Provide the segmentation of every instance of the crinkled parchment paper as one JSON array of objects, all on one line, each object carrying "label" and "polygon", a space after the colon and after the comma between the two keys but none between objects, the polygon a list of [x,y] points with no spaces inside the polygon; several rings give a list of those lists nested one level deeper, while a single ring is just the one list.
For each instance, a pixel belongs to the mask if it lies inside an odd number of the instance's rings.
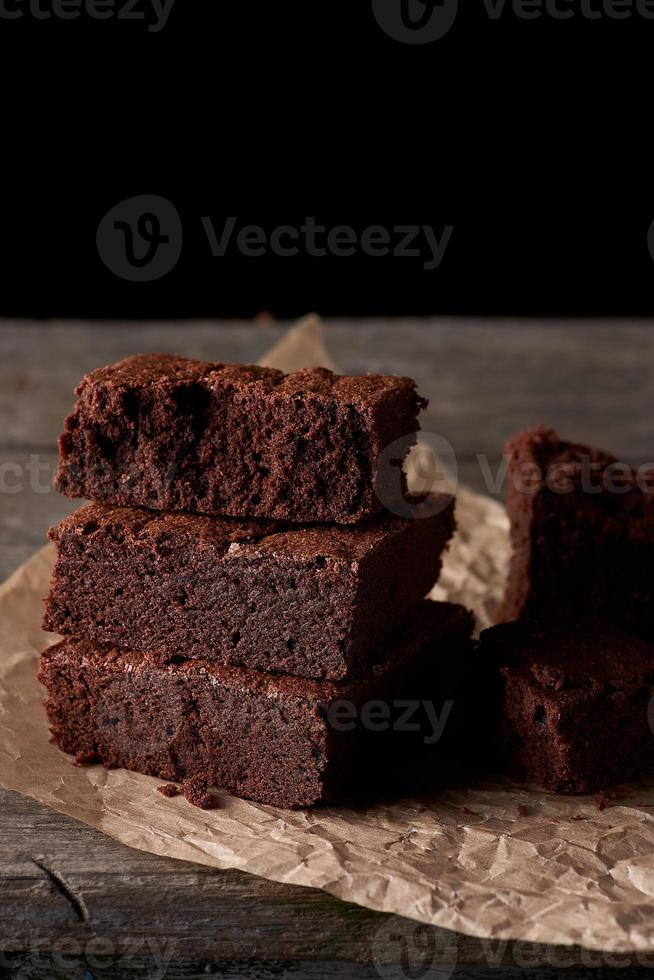
[{"label": "crinkled parchment paper", "polygon": [[[566,798],[505,783],[479,785],[428,798],[407,799],[362,810],[335,808],[291,812],[250,803],[219,793],[220,807],[207,812],[192,807],[181,797],[166,799],[156,792],[157,780],[118,770],[108,771],[98,766],[77,768],[50,743],[35,672],[39,651],[54,638],[40,631],[41,601],[47,590],[54,552],[46,547],[0,587],[0,782],[102,831],[132,847],[221,868],[237,868],[279,881],[321,888],[345,900],[482,937],[518,939],[619,951],[654,950],[654,819],[654,789],[645,783],[634,786],[626,803],[600,811],[591,798]],[[459,531],[435,594],[473,606],[482,625],[488,622],[490,608],[501,590],[508,550],[506,515],[498,503],[462,489],[458,493]],[[291,370],[304,364],[330,364],[317,323],[310,319],[291,332],[265,360]]]}]

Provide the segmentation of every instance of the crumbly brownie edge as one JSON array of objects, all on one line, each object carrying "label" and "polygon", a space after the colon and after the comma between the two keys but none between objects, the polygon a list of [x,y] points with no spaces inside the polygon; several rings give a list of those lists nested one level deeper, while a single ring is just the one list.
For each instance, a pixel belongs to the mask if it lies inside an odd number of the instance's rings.
[{"label": "crumbly brownie edge", "polygon": [[136,664],[132,655],[115,651],[93,652],[88,646],[69,639],[48,649],[42,656],[39,678],[49,692],[45,704],[54,741],[65,752],[95,757],[101,762],[177,782],[206,774],[214,783],[240,796],[283,807],[313,805],[325,795],[326,735],[321,719],[303,701],[264,699],[215,678],[199,664],[192,671],[181,671],[175,664],[160,668],[143,660]]},{"label": "crumbly brownie edge", "polygon": [[[83,496],[120,505],[227,515],[355,524],[382,511],[374,489],[374,466],[380,448],[402,436],[408,436],[406,451],[418,426],[417,415],[424,404],[410,379],[385,377],[337,378],[319,368],[288,375],[272,386],[249,367],[221,365],[219,370],[172,368],[152,373],[152,359],[144,358],[134,368],[103,369],[88,376],[79,387],[77,407],[68,418],[60,442],[60,464],[55,482],[57,489],[70,496]],[[159,357],[165,366],[178,361]]]}]

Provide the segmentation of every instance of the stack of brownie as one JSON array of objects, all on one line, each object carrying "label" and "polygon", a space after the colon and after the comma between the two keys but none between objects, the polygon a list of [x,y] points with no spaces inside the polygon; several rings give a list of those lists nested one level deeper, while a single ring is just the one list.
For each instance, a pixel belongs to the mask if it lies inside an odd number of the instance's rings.
[{"label": "stack of brownie", "polygon": [[651,767],[654,743],[654,530],[654,472],[650,469],[636,472],[609,453],[561,438],[553,429],[541,426],[516,435],[507,446],[509,490],[508,501],[513,555],[504,599],[497,615],[500,624],[482,633],[480,662],[489,669],[488,692],[495,690],[488,726],[501,764],[523,777],[559,792],[589,793],[638,775]]},{"label": "stack of brownie", "polygon": [[[55,743],[82,761],[99,761],[180,782],[191,800],[209,806],[213,783],[252,800],[289,807],[348,799],[371,775],[402,768],[418,728],[421,746],[440,740],[469,654],[472,618],[462,607],[423,600],[439,574],[443,552],[454,529],[453,500],[433,497],[414,504],[412,519],[385,512],[374,490],[379,452],[398,439],[409,448],[423,403],[410,379],[378,376],[340,377],[320,368],[288,374],[268,368],[200,362],[156,354],[137,356],[88,374],[77,390],[78,402],[60,441],[61,460],[55,486],[66,495],[93,500],[50,532],[59,551],[44,626],[66,638],[43,653],[40,676],[48,692],[47,709]],[[411,744],[399,737],[399,731],[414,732]]]}]

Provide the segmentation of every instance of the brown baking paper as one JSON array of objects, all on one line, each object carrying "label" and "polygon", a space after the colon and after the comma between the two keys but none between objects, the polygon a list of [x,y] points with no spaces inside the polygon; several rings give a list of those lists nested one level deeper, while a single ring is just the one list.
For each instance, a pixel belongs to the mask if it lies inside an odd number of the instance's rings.
[{"label": "brown baking paper", "polygon": [[[243,801],[220,791],[217,810],[197,810],[181,797],[167,799],[155,791],[161,780],[97,766],[79,768],[49,743],[41,690],[35,679],[39,651],[55,638],[40,631],[42,598],[47,590],[54,552],[49,547],[39,552],[0,587],[0,782],[138,849],[221,868],[237,868],[281,882],[317,887],[358,904],[481,937],[579,945],[594,949],[647,952],[654,949],[654,820],[654,785],[634,785],[630,799],[600,812],[593,799],[561,797],[506,783],[491,783],[359,810],[340,808],[287,811]],[[497,502],[462,489],[458,493],[459,531],[435,594],[473,606],[482,625],[501,590],[508,550],[506,514]],[[316,320],[307,320],[288,335],[265,360],[284,368],[329,362]]]}]

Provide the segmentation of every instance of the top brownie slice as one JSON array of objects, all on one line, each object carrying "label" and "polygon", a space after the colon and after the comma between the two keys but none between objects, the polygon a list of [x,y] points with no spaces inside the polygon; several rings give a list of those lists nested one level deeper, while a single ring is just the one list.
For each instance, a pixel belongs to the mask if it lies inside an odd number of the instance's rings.
[{"label": "top brownie slice", "polygon": [[427,402],[418,395],[412,379],[375,375],[356,377],[339,376],[319,367],[287,374],[271,368],[196,361],[165,354],[141,354],[89,373],[77,389],[78,401],[60,440],[60,465],[54,485],[64,494],[122,505],[243,517],[260,517],[303,522],[356,523],[381,511],[382,506],[375,492],[375,463],[381,451],[393,441],[407,436],[398,455],[404,456],[418,427],[417,414]]},{"label": "top brownie slice", "polygon": [[542,427],[519,434],[508,444],[509,468],[508,510],[511,522],[512,558],[506,593],[497,618],[500,622],[562,609],[593,615],[599,615],[646,639],[654,639],[654,599],[651,569],[654,558],[654,484],[651,474],[637,473],[611,455],[590,447],[561,440],[554,430]]}]

